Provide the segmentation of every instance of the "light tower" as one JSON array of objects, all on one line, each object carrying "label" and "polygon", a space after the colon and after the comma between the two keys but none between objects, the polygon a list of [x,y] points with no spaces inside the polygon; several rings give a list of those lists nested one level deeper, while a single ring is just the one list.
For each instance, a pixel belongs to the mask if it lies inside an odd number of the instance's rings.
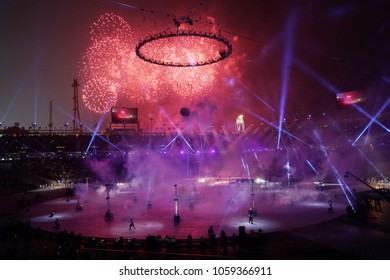
[{"label": "light tower", "polygon": [[110,210],[110,192],[113,187],[113,184],[111,183],[109,183],[105,185],[106,187],[106,191],[107,195],[105,199],[106,199],[107,203],[107,210],[105,214],[105,219],[106,221],[110,221],[113,220],[114,216],[112,212]]},{"label": "light tower", "polygon": [[252,207],[250,209],[252,215],[255,216],[257,215],[257,210],[255,208],[255,197],[254,188],[252,180],[250,180],[251,188],[251,193],[252,203]]},{"label": "light tower", "polygon": [[244,120],[243,115],[239,115],[236,119],[236,131],[239,132],[243,132],[245,129],[245,124]]},{"label": "light tower", "polygon": [[180,216],[178,212],[178,202],[179,198],[178,200],[177,184],[174,184],[175,192],[174,200],[175,204],[175,208],[174,221],[175,224],[179,224],[180,222]]},{"label": "light tower", "polygon": [[76,78],[75,80],[74,78],[72,86],[74,89],[74,98],[73,96],[74,103],[74,107],[73,112],[74,110],[73,125],[73,134],[77,134],[77,132],[80,132],[81,134],[81,120],[79,111],[78,100],[78,87],[79,85]]},{"label": "light tower", "polygon": [[49,107],[49,125],[48,123],[49,131],[50,136],[52,133],[53,122],[52,119],[52,106],[53,102],[51,101],[50,100]]}]

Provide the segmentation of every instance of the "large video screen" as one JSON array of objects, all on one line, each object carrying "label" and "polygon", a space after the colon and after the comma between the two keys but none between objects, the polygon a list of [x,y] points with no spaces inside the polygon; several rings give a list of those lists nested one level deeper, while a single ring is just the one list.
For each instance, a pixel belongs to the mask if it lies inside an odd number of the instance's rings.
[{"label": "large video screen", "polygon": [[343,109],[347,108],[351,108],[354,104],[362,102],[364,97],[362,91],[358,90],[354,90],[356,91],[350,91],[341,93],[337,93],[336,98],[337,104],[339,108]]},{"label": "large video screen", "polygon": [[125,124],[123,123],[130,124],[137,124],[138,122],[138,108],[115,107],[114,107],[112,107],[111,110],[111,123],[118,123]]}]

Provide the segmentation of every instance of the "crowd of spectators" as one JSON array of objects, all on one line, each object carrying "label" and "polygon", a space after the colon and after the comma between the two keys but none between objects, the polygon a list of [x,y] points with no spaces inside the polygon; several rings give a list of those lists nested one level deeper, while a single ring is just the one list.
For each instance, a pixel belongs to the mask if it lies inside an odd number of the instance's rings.
[{"label": "crowd of spectators", "polygon": [[127,238],[120,237],[114,238],[87,237],[64,230],[56,232],[50,232],[44,231],[39,228],[33,228],[27,223],[9,221],[7,226],[1,229],[0,236],[0,259],[57,259],[64,260],[87,259],[97,260],[102,259],[195,259],[257,259],[261,258],[268,259],[305,259],[309,255],[314,259],[350,259],[351,256],[343,252],[320,245],[315,245],[309,241],[294,237],[288,233],[265,234],[261,230],[257,231],[252,230],[248,233],[241,228],[231,236],[219,235],[221,236],[207,236],[207,228],[204,235],[196,238],[191,237],[186,239],[178,239],[173,236],[147,236],[143,239]]},{"label": "crowd of spectators", "polygon": [[[192,258],[245,258],[254,251],[257,259],[261,255],[269,258],[267,248],[271,247],[276,256],[282,255],[289,259],[289,245],[282,242],[285,246],[275,248],[275,235],[264,234],[260,231],[247,233],[241,232],[229,237],[212,235],[193,237],[183,240],[177,239],[173,236],[147,236],[143,239],[125,239],[121,237],[114,239],[91,237],[84,237],[73,232],[44,232],[39,229],[32,229],[28,223],[10,221],[1,231],[0,245],[0,257],[4,259],[38,259],[43,258],[68,259],[147,258],[166,258],[170,256],[177,258],[184,256]],[[91,136],[54,135],[36,136],[31,137],[24,134],[19,136],[7,135],[0,138],[0,153],[5,160],[0,164],[0,197],[23,192],[27,192],[35,188],[59,183],[66,186],[89,177],[91,181],[96,180],[95,175],[86,165],[83,153],[90,143]],[[133,136],[132,146],[124,148],[134,149],[139,146],[159,149],[163,144],[172,140],[165,133],[151,138],[140,135]],[[97,159],[107,157],[113,149],[108,142],[97,137],[93,144],[95,152],[85,156]],[[262,143],[277,136],[277,129],[261,128],[257,130],[252,130],[251,134],[257,142]],[[329,150],[338,149],[347,150],[351,148],[346,139],[341,138],[331,142],[333,146],[329,146]],[[204,142],[212,145],[216,143],[229,144],[224,135],[217,139],[214,134],[210,134]],[[386,161],[389,151],[389,142],[378,143],[382,156]],[[350,256],[324,248],[325,256],[332,255],[336,258],[349,258]],[[113,143],[119,146],[125,142],[120,134],[106,137]],[[302,145],[306,149],[311,149],[312,154],[319,153],[322,147],[306,147]],[[303,127],[291,123],[289,132]],[[357,131],[361,128],[348,127],[349,131]],[[363,178],[372,178],[373,174],[366,173]],[[183,141],[176,144],[186,145]],[[378,179],[369,179],[373,183]],[[196,135],[190,142],[195,141]],[[27,145],[30,150],[26,150]]]}]

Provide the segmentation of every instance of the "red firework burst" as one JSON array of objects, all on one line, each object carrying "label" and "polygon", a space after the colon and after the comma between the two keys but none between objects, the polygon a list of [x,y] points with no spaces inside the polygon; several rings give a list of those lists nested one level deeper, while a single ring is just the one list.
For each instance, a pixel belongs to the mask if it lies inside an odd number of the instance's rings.
[{"label": "red firework burst", "polygon": [[[91,42],[81,59],[80,64],[81,88],[82,98],[87,108],[97,113],[104,113],[109,111],[112,106],[122,106],[116,102],[121,98],[126,98],[126,104],[137,105],[143,103],[154,104],[168,97],[176,97],[197,98],[213,94],[213,86],[217,79],[219,64],[208,65],[197,67],[165,67],[146,62],[138,58],[135,54],[135,47],[137,42],[133,39],[133,33],[129,24],[122,18],[112,13],[105,13],[91,26]],[[144,45],[144,50],[149,56],[174,61],[186,60],[203,61],[216,56],[220,48],[218,42],[204,38],[196,38],[183,36],[180,40],[160,40],[149,45]]]}]

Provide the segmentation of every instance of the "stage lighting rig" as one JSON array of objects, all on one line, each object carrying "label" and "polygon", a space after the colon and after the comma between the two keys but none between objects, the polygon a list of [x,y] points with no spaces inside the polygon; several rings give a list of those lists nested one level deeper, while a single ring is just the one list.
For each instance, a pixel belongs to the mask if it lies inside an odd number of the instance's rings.
[{"label": "stage lighting rig", "polygon": [[[187,17],[180,17],[178,18],[174,18],[174,24],[177,28],[176,32],[171,31],[171,32],[164,31],[153,35],[150,35],[140,40],[135,47],[136,55],[141,59],[150,63],[163,66],[182,67],[189,67],[209,65],[219,62],[229,57],[232,52],[232,45],[229,40],[225,38],[219,33],[197,31],[193,30],[193,22],[191,18]],[[156,42],[161,43],[165,40],[169,41],[171,38],[178,39],[185,37],[190,38],[196,38],[200,40],[207,39],[215,42],[221,45],[221,47],[218,53],[205,59],[182,61],[175,61],[167,57],[161,59],[154,56],[146,54],[142,49],[146,46]],[[188,28],[182,27],[186,24]],[[159,53],[157,49],[155,53]]]},{"label": "stage lighting rig", "polygon": [[173,20],[176,27],[178,28],[180,27],[182,23],[188,24],[189,26],[193,26],[193,22],[191,18],[187,16],[183,16],[181,17],[177,18],[179,19],[174,18]]}]

